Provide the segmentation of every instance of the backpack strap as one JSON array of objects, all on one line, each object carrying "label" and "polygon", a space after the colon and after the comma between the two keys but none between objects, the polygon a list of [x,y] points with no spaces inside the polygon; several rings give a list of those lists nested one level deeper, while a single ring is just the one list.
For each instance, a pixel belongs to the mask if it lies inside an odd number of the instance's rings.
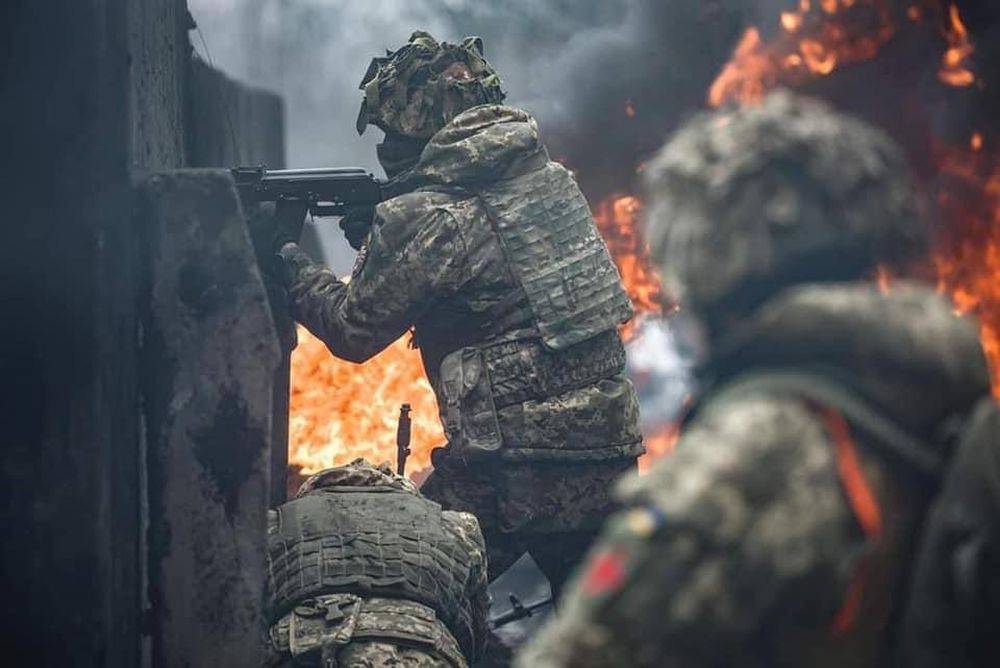
[{"label": "backpack strap", "polygon": [[818,371],[776,369],[752,372],[723,385],[712,397],[757,396],[767,393],[790,394],[828,407],[840,412],[853,428],[866,435],[881,452],[905,464],[909,470],[921,477],[936,481],[941,478],[946,461],[930,443],[912,434],[889,418],[878,406],[833,377]]}]

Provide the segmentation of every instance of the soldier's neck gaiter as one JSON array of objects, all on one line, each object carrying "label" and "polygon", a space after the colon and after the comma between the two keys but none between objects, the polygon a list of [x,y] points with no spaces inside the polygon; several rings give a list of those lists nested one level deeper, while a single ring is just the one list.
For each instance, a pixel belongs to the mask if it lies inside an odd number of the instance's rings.
[{"label": "soldier's neck gaiter", "polygon": [[427,142],[427,139],[417,139],[401,135],[387,134],[385,140],[376,146],[377,156],[379,161],[386,173],[387,177],[391,179],[412,168],[416,165]]}]

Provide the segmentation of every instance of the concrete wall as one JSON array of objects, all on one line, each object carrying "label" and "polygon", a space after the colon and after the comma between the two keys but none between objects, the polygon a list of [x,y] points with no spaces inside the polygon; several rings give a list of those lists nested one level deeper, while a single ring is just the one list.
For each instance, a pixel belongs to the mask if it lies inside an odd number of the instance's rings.
[{"label": "concrete wall", "polygon": [[192,52],[186,33],[193,25],[185,0],[119,0],[118,4],[124,8],[127,26],[129,75],[128,79],[130,119],[129,124],[130,157],[133,174],[182,166],[190,162],[185,155],[186,108],[185,104],[188,75],[187,69]]},{"label": "concrete wall", "polygon": [[[275,170],[285,166],[284,127],[284,106],[281,98],[267,92],[246,87],[207,65],[198,58],[191,60],[188,96],[188,129],[186,143],[189,165],[197,167],[231,167],[239,165],[264,165]],[[293,343],[290,339],[292,323],[282,316],[288,311],[283,288],[270,277],[265,277],[266,289],[283,340],[281,361],[275,373],[275,386],[273,412],[270,503],[276,506],[284,501],[287,459],[290,352]]]},{"label": "concrete wall", "polygon": [[246,87],[196,58],[191,61],[189,87],[189,131],[187,135],[187,148],[190,166],[197,167],[251,165],[265,164],[269,168],[283,168],[285,164],[284,139],[284,105],[280,98],[271,93]]},{"label": "concrete wall", "polygon": [[[149,619],[145,533],[151,521],[146,502],[146,459],[141,427],[139,358],[143,331],[138,302],[148,275],[140,260],[141,236],[133,216],[133,180],[141,174],[188,165],[189,134],[198,124],[185,104],[191,81],[185,0],[8,0],[0,9],[0,53],[4,57],[0,129],[7,142],[0,158],[4,207],[0,289],[5,422],[0,444],[0,589],[5,596],[0,616],[7,664],[137,666],[144,662],[143,624]],[[261,115],[273,118],[261,156],[280,161],[280,104],[271,98]],[[212,88],[205,85],[198,96],[211,98]]]},{"label": "concrete wall", "polygon": [[[264,165],[274,170],[285,167],[284,126],[284,103],[274,94],[244,86],[194,57],[191,63],[188,98],[188,116],[187,149],[190,165],[197,167],[230,167],[240,165]],[[272,277],[265,276],[265,286],[282,340],[281,361],[275,373],[275,389],[274,393],[270,500],[272,506],[284,502],[287,459],[290,352],[294,343],[284,290]]]},{"label": "concrete wall", "polygon": [[242,210],[228,170],[181,170],[152,176],[142,187],[142,208],[150,281],[141,370],[148,451],[150,525],[149,541],[152,665],[169,666],[258,666],[263,664],[263,604],[271,435],[272,383],[280,352],[263,282],[258,271]]},{"label": "concrete wall", "polygon": [[[135,232],[131,224],[130,167],[132,160],[129,19],[125,3],[108,0],[66,0],[48,3],[8,2],[3,24],[6,61],[2,133],[13,145],[3,151],[5,196],[4,266],[13,280],[4,284],[5,345],[16,360],[6,405],[13,424],[3,448],[0,516],[9,533],[3,541],[3,625],[8,660],[67,665],[138,665],[140,618],[138,452]],[[179,161],[173,148],[151,135],[149,153],[168,163]]]}]

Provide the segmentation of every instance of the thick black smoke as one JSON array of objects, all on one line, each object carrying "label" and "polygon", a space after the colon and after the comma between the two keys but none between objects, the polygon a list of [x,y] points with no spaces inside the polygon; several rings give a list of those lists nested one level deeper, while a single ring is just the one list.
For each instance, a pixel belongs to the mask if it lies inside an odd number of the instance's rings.
[{"label": "thick black smoke", "polygon": [[[727,58],[745,22],[737,2],[664,2],[656,0],[629,0],[617,24],[576,33],[566,43],[555,47],[551,60],[526,87],[525,105],[537,114],[553,154],[575,169],[587,194],[593,200],[613,191],[629,191],[637,164],[657,148],[684,117],[703,107],[707,88]],[[514,88],[513,95],[519,98],[525,91]]]}]

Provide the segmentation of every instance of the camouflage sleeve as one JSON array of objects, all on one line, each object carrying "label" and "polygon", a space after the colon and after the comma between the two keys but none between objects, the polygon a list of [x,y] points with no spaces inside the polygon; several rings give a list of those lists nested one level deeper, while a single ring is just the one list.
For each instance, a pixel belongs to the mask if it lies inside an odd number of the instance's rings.
[{"label": "camouflage sleeve", "polygon": [[618,486],[626,508],[610,519],[562,602],[557,616],[519,656],[519,666],[659,666],[776,665],[782,639],[825,631],[841,604],[863,537],[842,491],[829,438],[821,421],[799,401],[763,397],[710,405],[683,433],[675,452],[644,477],[629,477]]},{"label": "camouflage sleeve", "polygon": [[457,220],[445,207],[442,194],[413,193],[387,201],[378,207],[363,263],[354,273],[349,283],[343,283],[329,270],[313,262],[294,244],[288,244],[280,251],[294,318],[325,343],[334,355],[355,362],[363,362],[378,353],[406,332],[434,301],[460,287],[465,272],[466,250]]},{"label": "camouflage sleeve", "polygon": [[473,631],[476,642],[476,658],[481,657],[491,631],[489,627],[489,599],[485,541],[478,520],[470,513],[445,510],[442,514],[445,521],[449,523],[467,546],[469,550],[472,565],[466,592],[471,606]]}]

